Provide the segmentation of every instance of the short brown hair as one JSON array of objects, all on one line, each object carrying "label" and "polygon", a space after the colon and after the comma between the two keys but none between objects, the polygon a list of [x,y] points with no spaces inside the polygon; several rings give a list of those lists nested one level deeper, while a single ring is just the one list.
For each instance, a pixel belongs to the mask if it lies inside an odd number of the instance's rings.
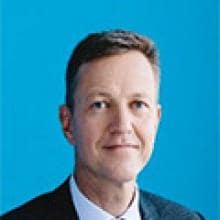
[{"label": "short brown hair", "polygon": [[74,94],[77,84],[77,73],[81,65],[90,61],[103,57],[125,53],[131,50],[135,50],[139,51],[145,55],[149,61],[152,66],[155,76],[156,83],[159,91],[159,59],[158,54],[154,45],[152,41],[145,37],[133,32],[122,30],[114,30],[110,31],[107,31],[95,33],[90,34],[78,44],[71,55],[67,66],[66,77],[66,104],[72,111],[74,100]]}]

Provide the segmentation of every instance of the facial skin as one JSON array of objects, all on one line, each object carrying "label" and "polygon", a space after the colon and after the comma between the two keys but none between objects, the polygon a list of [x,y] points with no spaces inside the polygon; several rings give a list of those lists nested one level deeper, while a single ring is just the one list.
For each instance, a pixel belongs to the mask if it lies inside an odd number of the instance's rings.
[{"label": "facial skin", "polygon": [[154,141],[160,117],[160,107],[157,102],[157,97],[156,84],[152,68],[146,57],[138,51],[130,51],[123,54],[111,56],[99,59],[82,65],[79,70],[79,83],[74,96],[74,111],[72,116],[67,107],[63,106],[60,111],[61,120],[63,125],[64,132],[69,141],[76,146],[76,175],[83,176],[94,179],[95,182],[102,182],[114,184],[119,186],[130,182],[134,183],[138,174],[148,161],[152,153]]}]

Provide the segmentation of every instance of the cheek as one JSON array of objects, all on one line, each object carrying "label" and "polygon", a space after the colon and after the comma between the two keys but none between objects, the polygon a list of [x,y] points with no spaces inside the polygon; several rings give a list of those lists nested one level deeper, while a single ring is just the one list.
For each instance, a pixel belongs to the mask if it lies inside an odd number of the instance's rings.
[{"label": "cheek", "polygon": [[145,166],[148,162],[150,159],[154,148],[155,130],[151,123],[144,123],[146,124],[142,124],[141,130],[141,134],[140,135],[142,138],[142,148],[140,152],[140,163],[141,161],[142,166]]},{"label": "cheek", "polygon": [[80,161],[85,164],[92,163],[92,159],[91,155],[95,155],[95,150],[93,146],[94,144],[94,140],[95,136],[93,133],[91,136],[91,127],[86,124],[82,122],[81,123],[81,124],[76,127],[75,128],[75,139],[76,151],[78,162]]},{"label": "cheek", "polygon": [[80,118],[77,122],[76,126],[74,130],[75,130],[76,138],[75,136],[76,141],[76,145],[77,144],[80,146],[85,146],[90,148],[90,149],[94,147],[94,146],[102,135],[104,128],[103,122],[103,120],[96,120],[92,118],[87,119],[84,115],[84,117],[80,117]]},{"label": "cheek", "polygon": [[142,123],[140,123],[140,128],[139,130],[141,139],[143,140],[143,145],[145,146],[145,150],[150,151],[153,146],[156,133],[156,122],[154,118],[152,117],[142,121]]}]

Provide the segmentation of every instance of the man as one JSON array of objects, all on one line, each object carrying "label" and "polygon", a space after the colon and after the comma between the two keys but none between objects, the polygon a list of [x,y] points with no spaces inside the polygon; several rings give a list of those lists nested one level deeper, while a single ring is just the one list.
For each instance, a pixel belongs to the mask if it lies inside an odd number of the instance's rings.
[{"label": "man", "polygon": [[34,219],[56,220],[60,219],[69,220],[79,219],[84,220],[108,220],[115,219],[138,220],[156,220],[160,219],[175,220],[198,220],[203,218],[199,214],[156,195],[140,190],[135,182],[137,176],[150,159],[161,114],[161,108],[158,102],[160,77],[159,72],[158,56],[155,48],[150,40],[137,34],[121,30],[117,30],[92,34],[78,44],[69,61],[66,78],[66,105],[60,106],[60,117],[64,133],[69,142],[76,148],[76,165],[74,173],[58,188],[33,200],[3,216],[2,220],[30,220]]}]

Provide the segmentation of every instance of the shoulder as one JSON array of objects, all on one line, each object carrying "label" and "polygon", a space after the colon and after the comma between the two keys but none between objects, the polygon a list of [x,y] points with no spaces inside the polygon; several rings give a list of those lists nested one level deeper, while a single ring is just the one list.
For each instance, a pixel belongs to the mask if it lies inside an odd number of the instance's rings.
[{"label": "shoulder", "polygon": [[0,218],[3,220],[37,220],[54,219],[52,220],[61,219],[68,219],[70,218],[66,216],[72,216],[76,215],[75,211],[73,207],[71,196],[69,190],[68,178],[63,184],[54,190],[48,193],[46,193],[35,198],[15,209],[7,213]]},{"label": "shoulder", "polygon": [[151,209],[155,216],[159,219],[165,219],[169,220],[173,219],[184,220],[203,220],[204,218],[198,213],[175,202],[162,197],[155,194],[140,190],[140,202],[141,208],[143,212],[147,212],[147,210]]},{"label": "shoulder", "polygon": [[19,220],[24,219],[24,220],[29,219],[34,219],[32,220],[39,219],[43,219],[43,217],[48,210],[52,200],[51,197],[52,197],[51,193],[46,193],[31,200],[22,205],[21,206],[14,209],[2,216],[2,220],[10,220],[15,219]]}]

